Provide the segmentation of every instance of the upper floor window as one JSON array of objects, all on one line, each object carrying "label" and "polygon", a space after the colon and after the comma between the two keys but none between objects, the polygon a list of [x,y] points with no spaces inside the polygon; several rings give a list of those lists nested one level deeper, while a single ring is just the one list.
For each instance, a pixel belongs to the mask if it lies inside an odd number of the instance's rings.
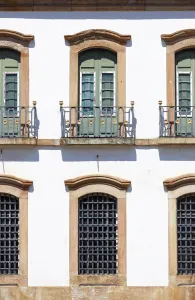
[{"label": "upper floor window", "polygon": [[70,44],[70,101],[69,108],[63,106],[61,102],[61,111],[62,137],[134,137],[135,131],[135,122],[133,112],[133,101],[131,106],[126,106],[126,43],[131,37],[127,35],[123,35],[107,30],[101,29],[82,31],[74,35],[65,36],[65,38]]},{"label": "upper floor window", "polygon": [[[100,114],[100,108],[105,114],[108,110],[110,114],[113,110],[113,107],[116,106],[117,101],[116,96],[117,68],[117,59],[116,54],[110,51],[105,50],[101,49],[94,49],[82,52],[79,56],[79,60],[80,74],[79,79],[80,83],[79,88],[80,88],[79,93],[78,106],[82,107],[83,114],[87,114],[92,115],[99,112]],[[94,108],[96,111],[96,107],[99,108],[97,112],[94,112]]]},{"label": "upper floor window", "polygon": [[166,103],[162,105],[162,101],[160,101],[160,136],[195,136],[195,124],[194,120],[195,114],[195,29],[185,29],[180,31],[169,34],[164,34],[160,36],[166,44],[167,54],[166,56],[167,60],[167,98]]},{"label": "upper floor window", "polygon": [[34,38],[34,36],[24,34],[14,31],[0,29],[0,137],[37,137],[37,121],[35,103],[33,103],[33,107],[30,107],[29,102],[29,44]]},{"label": "upper floor window", "polygon": [[1,82],[0,91],[0,105],[3,106],[5,105],[5,108],[8,115],[13,115],[17,112],[17,108],[20,104],[20,53],[14,50],[1,48],[0,51],[0,84]]}]

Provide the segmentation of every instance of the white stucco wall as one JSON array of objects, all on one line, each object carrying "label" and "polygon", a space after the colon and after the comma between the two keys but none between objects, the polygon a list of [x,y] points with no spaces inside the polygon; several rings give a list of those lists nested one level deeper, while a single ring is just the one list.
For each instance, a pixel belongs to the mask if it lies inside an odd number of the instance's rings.
[{"label": "white stucco wall", "polygon": [[162,33],[171,33],[178,30],[195,27],[195,12],[126,12],[121,13],[117,12],[81,13],[74,12],[70,13],[44,13],[40,12],[34,13],[0,13],[0,28],[4,28],[17,31],[35,36],[35,42],[31,42],[30,55],[30,101],[37,100],[38,116],[40,120],[39,138],[60,138],[60,124],[59,101],[63,100],[65,105],[69,105],[69,46],[64,42],[64,34],[73,34],[82,30],[94,28],[102,28],[112,30],[124,34],[131,34],[133,40],[127,44],[126,77],[127,81],[126,98],[128,107],[131,100],[135,100],[135,116],[137,119],[137,138],[157,137],[159,132],[158,129],[158,100],[162,100],[166,105],[166,47],[161,41],[160,37]]},{"label": "white stucco wall", "polygon": [[[39,149],[33,148],[24,150],[20,149],[3,149],[4,168],[6,173],[33,180],[33,187],[29,193],[29,285],[36,286],[60,286],[69,284],[69,196],[64,185],[64,180],[85,174],[91,174],[98,173],[97,155],[99,155],[99,172],[132,180],[132,188],[127,195],[127,275],[128,285],[139,286],[163,286],[168,284],[168,198],[163,186],[163,182],[166,178],[192,172],[195,168],[195,153],[193,148],[189,149],[183,148],[176,150],[172,148],[155,149],[141,148],[135,149],[126,147],[94,148],[90,149],[86,147],[74,149],[68,147],[60,149],[52,148]],[[0,162],[0,172],[3,172],[3,164]]]},{"label": "white stucco wall", "polygon": [[[64,180],[84,174],[98,173],[97,160],[99,154],[99,172],[132,180],[132,191],[128,191],[127,200],[127,275],[128,285],[135,286],[163,286],[168,284],[168,199],[163,187],[163,180],[170,177],[195,171],[195,153],[193,148],[181,148],[176,150],[172,148],[156,148],[102,147],[89,147],[75,148],[31,148],[3,149],[3,157],[4,167],[0,161],[0,172],[13,175],[27,179],[33,180],[34,184],[29,193],[29,286],[58,286],[69,285],[69,196],[64,185]],[[69,105],[69,48],[65,43],[64,34],[73,34],[84,29],[99,28],[109,29],[124,34],[132,34],[132,43],[127,44],[127,60],[126,64],[127,82],[126,97],[128,106],[131,100],[135,100],[135,116],[137,120],[137,138],[150,138],[158,136],[158,99],[166,103],[166,49],[159,36],[163,33],[169,33],[186,28],[195,28],[195,12],[189,12],[169,13],[165,12],[91,13],[0,13],[0,28],[14,30],[35,36],[35,40],[30,49],[30,101],[36,100],[40,125],[39,138],[60,138],[60,124],[59,101],[63,100],[65,105]]]}]

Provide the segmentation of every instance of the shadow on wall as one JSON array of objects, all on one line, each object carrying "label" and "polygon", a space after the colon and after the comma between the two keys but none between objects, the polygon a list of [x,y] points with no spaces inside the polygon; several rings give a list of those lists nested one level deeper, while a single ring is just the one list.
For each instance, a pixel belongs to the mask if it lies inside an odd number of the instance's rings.
[{"label": "shadow on wall", "polygon": [[89,146],[81,146],[83,147],[72,148],[72,147],[68,148],[68,147],[61,149],[62,160],[68,162],[92,161],[136,161],[137,159],[136,155],[136,151],[134,147],[128,147],[115,146],[115,148],[107,146],[102,146],[98,148],[97,147],[93,148]]},{"label": "shadow on wall", "polygon": [[5,161],[9,161],[28,162],[35,162],[39,161],[39,152],[37,148],[35,147],[29,149],[27,146],[25,149],[17,148],[13,148],[7,149],[9,148],[2,149],[2,155],[1,152],[1,148],[0,151],[0,163],[2,163]]},{"label": "shadow on wall", "polygon": [[195,12],[191,11],[177,12],[168,12],[164,11],[164,12],[155,11],[151,12],[147,11],[146,13],[145,11],[139,12],[123,11],[121,12],[0,12],[0,19],[6,18],[35,19],[72,19],[70,20],[79,19],[83,20],[90,19],[100,19],[113,20],[117,19],[134,20],[167,19],[195,19]]},{"label": "shadow on wall", "polygon": [[175,148],[174,146],[167,146],[169,147],[165,147],[159,148],[159,159],[162,161],[194,161],[195,163],[195,152],[194,147],[189,148],[189,146],[187,147],[184,146],[179,148]]}]

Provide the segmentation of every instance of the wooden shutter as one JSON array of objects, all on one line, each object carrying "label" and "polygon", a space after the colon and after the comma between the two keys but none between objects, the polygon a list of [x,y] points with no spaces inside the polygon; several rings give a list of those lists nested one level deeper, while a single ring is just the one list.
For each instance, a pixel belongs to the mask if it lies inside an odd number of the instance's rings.
[{"label": "wooden shutter", "polygon": [[188,50],[184,50],[176,54],[176,103],[177,109],[175,114],[176,124],[175,126],[176,130],[176,134],[181,135],[195,135],[195,111],[193,107],[195,104],[195,89],[194,91],[195,85],[195,52],[192,48]]},{"label": "wooden shutter", "polygon": [[195,105],[194,93],[195,75],[195,52],[192,50],[186,50],[177,54],[176,59],[176,92],[177,96],[176,103],[181,109],[190,111],[190,106]]},{"label": "wooden shutter", "polygon": [[19,79],[20,59],[20,54],[17,52],[7,49],[2,51],[2,62],[1,60],[3,75],[3,98],[6,109],[16,109],[19,104]]},{"label": "wooden shutter", "polygon": [[80,57],[80,86],[79,84],[80,92],[80,98],[79,105],[81,109],[82,107],[82,113],[85,115],[92,115],[93,113],[93,108],[95,104],[95,100],[96,82],[96,77],[95,60],[94,53],[91,52],[93,51],[85,51]]},{"label": "wooden shutter", "polygon": [[100,61],[100,103],[102,107],[103,110],[108,110],[112,107],[117,105],[116,100],[116,67],[117,61],[116,54],[112,52],[104,50],[99,51]]}]

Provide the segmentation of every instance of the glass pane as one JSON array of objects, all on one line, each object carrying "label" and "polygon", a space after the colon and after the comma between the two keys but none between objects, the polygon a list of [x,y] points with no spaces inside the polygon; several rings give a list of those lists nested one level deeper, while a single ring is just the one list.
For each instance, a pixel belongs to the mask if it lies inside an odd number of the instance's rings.
[{"label": "glass pane", "polygon": [[114,73],[102,73],[102,108],[105,113],[112,113],[113,109],[114,101]]},{"label": "glass pane", "polygon": [[89,115],[87,114],[93,114],[94,96],[94,74],[82,74],[82,101],[81,106],[82,104],[82,110],[83,114]]},{"label": "glass pane", "polygon": [[179,110],[183,112],[184,114],[188,112],[190,112],[191,100],[191,74],[189,73],[182,73],[178,74],[178,87],[179,105]]},{"label": "glass pane", "polygon": [[6,73],[8,74],[5,74],[5,105],[7,113],[12,114],[16,111],[17,111],[17,104],[18,86],[18,82],[17,78],[18,74],[14,73],[15,74],[10,73]]}]

